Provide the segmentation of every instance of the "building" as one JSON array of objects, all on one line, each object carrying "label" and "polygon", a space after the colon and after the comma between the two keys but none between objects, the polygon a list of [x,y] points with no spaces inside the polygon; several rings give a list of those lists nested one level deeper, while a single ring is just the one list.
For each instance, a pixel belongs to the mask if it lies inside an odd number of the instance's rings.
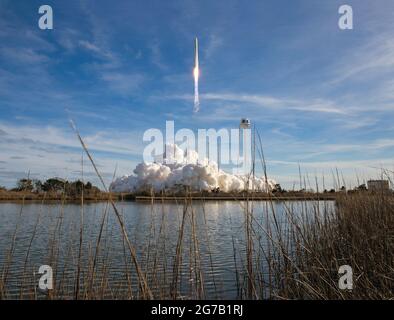
[{"label": "building", "polygon": [[380,192],[385,191],[389,191],[390,188],[388,180],[369,180],[367,183],[368,189],[369,191]]}]

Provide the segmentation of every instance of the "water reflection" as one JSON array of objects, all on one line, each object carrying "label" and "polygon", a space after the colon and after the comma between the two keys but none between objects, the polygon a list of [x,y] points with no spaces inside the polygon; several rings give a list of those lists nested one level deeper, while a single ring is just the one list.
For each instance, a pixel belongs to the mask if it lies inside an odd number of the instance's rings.
[{"label": "water reflection", "polygon": [[[294,218],[300,218],[313,212],[319,213],[332,208],[332,202],[281,202],[270,203],[262,201],[248,204],[235,201],[205,202],[196,202],[188,206],[185,214],[185,205],[173,203],[157,203],[153,205],[144,203],[128,202],[116,203],[124,221],[128,236],[137,253],[138,260],[156,296],[166,298],[174,281],[174,264],[177,258],[177,247],[180,252],[179,261],[179,276],[177,287],[183,297],[194,298],[201,286],[205,298],[224,298],[233,299],[239,297],[239,289],[237,285],[245,258],[245,207],[253,214],[254,247],[258,248],[265,245],[265,230],[273,224],[273,216],[282,229],[289,223],[289,215],[285,214],[290,211]],[[106,203],[88,203],[83,208],[77,204],[66,205],[29,203],[24,205],[3,202],[0,206],[0,268],[7,271],[6,288],[10,297],[17,297],[22,287],[30,291],[34,286],[32,274],[41,264],[48,264],[54,267],[56,283],[65,296],[72,297],[75,280],[81,225],[81,214],[83,213],[83,231],[81,284],[88,283],[93,263],[95,260],[95,278],[94,286],[100,286],[105,281],[105,293],[99,296],[109,298],[125,298],[136,297],[130,287],[137,289],[136,275],[117,220],[112,208]],[[260,269],[264,264],[262,257],[256,263]],[[7,255],[12,247],[12,259]],[[183,225],[182,237],[180,232]]]}]

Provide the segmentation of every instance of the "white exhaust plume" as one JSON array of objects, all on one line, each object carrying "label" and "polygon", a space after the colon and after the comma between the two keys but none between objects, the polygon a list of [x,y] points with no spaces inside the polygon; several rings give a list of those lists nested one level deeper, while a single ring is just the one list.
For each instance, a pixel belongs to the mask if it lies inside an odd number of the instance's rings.
[{"label": "white exhaust plume", "polygon": [[188,150],[184,151],[176,145],[166,145],[168,156],[164,155],[160,157],[160,162],[150,163],[139,163],[134,170],[134,175],[125,176],[117,179],[111,184],[110,189],[113,192],[137,192],[154,190],[156,192],[163,190],[180,191],[186,186],[195,191],[210,191],[219,188],[220,191],[229,192],[243,191],[247,188],[251,190],[260,191],[265,191],[272,190],[277,182],[268,178],[266,182],[264,177],[249,177],[249,182],[247,177],[242,175],[233,175],[220,170],[215,162],[209,161],[206,159],[202,162],[198,161],[198,153],[193,150]]},{"label": "white exhaust plume", "polygon": [[199,112],[199,104],[200,106],[199,97],[198,83],[199,79],[199,68],[198,49],[198,40],[199,39],[195,38],[195,66],[193,71],[194,79],[194,107],[193,111],[196,113]]}]

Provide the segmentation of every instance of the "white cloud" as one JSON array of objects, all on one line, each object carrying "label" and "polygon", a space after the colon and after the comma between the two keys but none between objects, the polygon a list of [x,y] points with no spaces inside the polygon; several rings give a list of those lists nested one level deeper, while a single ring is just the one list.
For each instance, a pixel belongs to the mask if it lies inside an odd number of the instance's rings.
[{"label": "white cloud", "polygon": [[[345,109],[338,106],[333,101],[321,99],[306,99],[302,100],[298,99],[283,97],[277,97],[266,95],[250,94],[238,93],[240,94],[230,93],[207,93],[203,94],[200,94],[201,101],[216,101],[226,103],[233,103],[229,106],[227,105],[225,109],[221,108],[217,112],[222,112],[222,116],[227,113],[229,115],[232,113],[240,111],[246,112],[259,112],[266,108],[279,111],[286,111],[291,110],[303,112],[318,113],[324,113],[344,115],[348,113]],[[194,97],[191,95],[171,95],[164,98],[173,99],[191,100]]]},{"label": "white cloud", "polygon": [[4,47],[0,49],[0,53],[6,61],[11,61],[17,64],[38,64],[50,61],[46,55],[38,53],[37,51],[32,48],[20,48]]},{"label": "white cloud", "polygon": [[[342,58],[335,68],[335,72],[329,84],[339,84],[347,80],[367,80],[377,75],[394,72],[394,41],[391,34],[384,33],[371,39],[368,39],[366,43],[360,47],[356,48],[352,48],[352,51]],[[359,76],[363,74],[363,78]]]},{"label": "white cloud", "polygon": [[85,49],[99,55],[109,59],[113,58],[113,54],[110,52],[106,50],[99,47],[93,43],[90,42],[85,40],[80,40],[79,43],[80,46]]},{"label": "white cloud", "polygon": [[[0,142],[3,146],[14,150],[15,153],[24,149],[18,144],[41,146],[50,146],[74,148],[80,148],[80,144],[71,129],[62,129],[51,126],[22,126],[0,123],[0,128],[1,132],[6,134],[5,138]],[[85,142],[92,151],[97,151],[123,155],[136,156],[140,155],[142,151],[141,146],[136,138],[137,132],[117,132],[104,132],[98,131],[93,134],[83,136]]]},{"label": "white cloud", "polygon": [[169,67],[165,64],[163,59],[162,54],[160,47],[160,43],[156,40],[149,45],[149,48],[151,52],[151,59],[153,63],[154,64],[158,67],[163,70],[167,70]]},{"label": "white cloud", "polygon": [[102,72],[101,79],[108,83],[109,86],[115,91],[122,94],[127,95],[135,93],[135,92],[145,80],[145,76],[139,73],[129,74],[113,71],[115,72]]},{"label": "white cloud", "polygon": [[299,164],[303,168],[323,171],[324,170],[331,169],[336,170],[334,169],[342,170],[349,169],[353,170],[358,168],[359,169],[381,169],[379,168],[387,169],[391,169],[394,165],[394,158],[376,158],[378,159],[360,160],[347,160],[325,161],[301,161],[297,162],[293,161],[273,160],[267,160],[267,165],[293,166],[299,167]]},{"label": "white cloud", "polygon": [[211,34],[209,37],[207,45],[206,45],[204,50],[205,56],[205,58],[211,58],[216,51],[223,45],[223,39],[215,34]]},{"label": "white cloud", "polygon": [[[0,131],[1,135],[0,146],[1,151],[0,158],[1,165],[0,176],[0,185],[13,186],[18,178],[25,177],[30,170],[31,177],[45,179],[55,175],[72,179],[80,177],[82,149],[76,136],[71,130],[57,128],[50,126],[42,127],[22,126],[0,123]],[[98,132],[83,137],[84,141],[95,159],[101,173],[107,178],[108,183],[112,177],[114,169],[118,166],[117,175],[122,175],[130,172],[139,159],[143,149],[142,139],[136,139],[137,134],[133,132],[114,132],[110,134],[102,132]],[[85,154],[85,175],[90,177],[94,182],[94,172]]]}]

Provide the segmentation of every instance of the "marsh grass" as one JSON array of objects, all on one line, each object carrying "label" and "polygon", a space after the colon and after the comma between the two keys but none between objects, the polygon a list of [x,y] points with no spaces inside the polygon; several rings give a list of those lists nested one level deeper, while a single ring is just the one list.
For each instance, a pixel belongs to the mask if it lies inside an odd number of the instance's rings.
[{"label": "marsh grass", "polygon": [[[37,289],[39,275],[31,271],[37,267],[31,260],[32,246],[38,234],[41,221],[47,217],[39,213],[33,227],[22,263],[15,265],[14,255],[25,212],[25,205],[22,201],[8,250],[1,266],[0,299],[189,299],[222,298],[223,288],[222,275],[215,272],[216,263],[213,253],[215,247],[207,220],[205,201],[198,202],[202,210],[197,210],[190,191],[186,189],[183,201],[178,203],[177,220],[170,223],[164,202],[165,192],[156,197],[152,192],[149,226],[144,234],[131,234],[127,227],[127,214],[118,208],[119,202],[115,202],[110,193],[101,213],[97,212],[98,231],[94,238],[86,233],[83,195],[80,206],[80,217],[69,226],[65,226],[64,212],[65,200],[60,200],[58,207],[59,213],[51,212],[54,222],[52,230],[48,231],[49,240],[45,262],[54,268],[54,288],[45,294]],[[242,223],[241,227],[234,224],[230,217],[232,256],[236,293],[233,298],[244,299],[393,299],[394,267],[394,196],[390,193],[376,193],[362,192],[351,194],[343,193],[338,195],[335,202],[315,201],[280,202],[283,207],[282,213],[277,212],[275,195],[269,194],[270,199],[257,207],[252,193],[246,193],[243,201],[238,201]],[[340,290],[338,286],[338,270],[340,265],[350,265],[353,269],[354,288],[350,291]],[[114,270],[114,241],[121,241],[122,264]],[[255,155],[262,165],[265,177],[268,177],[259,133]],[[75,131],[105,190],[106,186],[88,150],[75,127]],[[10,273],[15,268],[20,268],[21,276],[15,289],[15,282],[10,280]],[[114,215],[118,226],[109,223],[110,215]],[[242,236],[234,236],[241,230]],[[42,211],[46,205],[42,200]],[[308,179],[300,176],[300,181]]]},{"label": "marsh grass", "polygon": [[[246,200],[240,204],[240,214],[244,214],[243,223],[244,237],[232,236],[233,262],[237,292],[234,298],[245,299],[392,299],[394,274],[393,253],[393,222],[394,203],[392,195],[366,194],[342,195],[336,201],[335,205],[316,202],[307,206],[283,202],[285,214],[278,215],[276,207],[267,202],[257,209],[252,201]],[[212,241],[208,223],[205,223],[205,205],[201,203],[203,212],[195,210],[192,198],[179,205],[182,210],[179,214],[178,226],[169,226],[164,206],[159,211],[157,205],[151,208],[151,227],[147,228],[145,246],[139,249],[135,256],[141,272],[137,272],[125,237],[121,236],[123,267],[116,276],[110,272],[113,267],[112,255],[114,232],[121,232],[121,228],[108,225],[108,216],[113,213],[110,202],[106,203],[102,213],[98,215],[99,231],[95,240],[88,237],[83,227],[83,220],[77,221],[69,229],[63,226],[64,204],[59,204],[59,211],[54,218],[55,225],[50,233],[46,262],[54,268],[55,286],[46,296],[36,290],[38,275],[31,272],[35,267],[30,261],[32,246],[38,231],[38,226],[44,217],[41,213],[37,216],[24,258],[20,265],[22,277],[18,279],[18,294],[13,290],[14,282],[10,281],[12,269],[16,267],[12,254],[18,241],[18,233],[23,220],[19,218],[3,266],[0,280],[1,298],[34,299],[38,298],[61,299],[134,299],[149,298],[172,299],[188,299],[221,298],[223,283],[214,270],[216,263],[210,250],[216,246]],[[354,287],[352,291],[340,290],[338,286],[338,270],[340,265],[351,265],[354,275]],[[73,238],[64,244],[62,234],[69,230]],[[214,293],[206,294],[206,282],[210,283]],[[146,288],[141,285],[140,273],[143,272]],[[136,236],[133,242],[137,245],[142,239]],[[201,262],[205,258],[209,263],[204,267]],[[154,203],[161,204],[161,199],[153,199]],[[266,210],[258,215],[255,210]],[[175,243],[170,239],[169,234],[176,239]],[[119,212],[123,222],[125,216]],[[151,294],[147,296],[146,287]]]}]

